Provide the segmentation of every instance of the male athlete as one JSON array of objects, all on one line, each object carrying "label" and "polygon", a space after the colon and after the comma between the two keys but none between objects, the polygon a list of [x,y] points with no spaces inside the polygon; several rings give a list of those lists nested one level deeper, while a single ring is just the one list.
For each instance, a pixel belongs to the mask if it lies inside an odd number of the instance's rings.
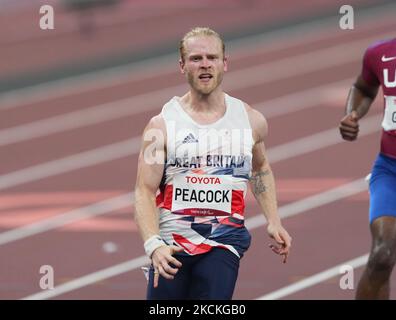
[{"label": "male athlete", "polygon": [[208,28],[197,27],[186,34],[180,43],[180,70],[186,77],[191,89],[181,97],[174,97],[164,105],[160,114],[152,118],[145,129],[138,167],[135,197],[136,204],[135,219],[144,242],[145,251],[151,259],[147,299],[231,299],[237,278],[240,259],[250,244],[250,235],[244,224],[244,207],[248,181],[268,223],[267,232],[277,243],[270,246],[275,253],[283,256],[283,263],[287,259],[292,239],[282,225],[278,215],[274,179],[265,153],[264,138],[267,133],[267,124],[263,115],[243,102],[223,92],[221,86],[223,74],[228,70],[223,41],[216,32]]},{"label": "male athlete", "polygon": [[359,283],[356,294],[356,299],[389,299],[390,283],[390,278],[396,259],[396,39],[375,43],[366,50],[363,60],[363,69],[351,89],[347,100],[346,115],[341,121],[340,126],[341,135],[345,140],[352,141],[357,138],[359,127],[358,121],[367,113],[378,92],[379,86],[383,89],[385,109],[382,127],[381,149],[372,169],[370,181],[370,203],[369,218],[372,237],[372,246],[367,265]]}]

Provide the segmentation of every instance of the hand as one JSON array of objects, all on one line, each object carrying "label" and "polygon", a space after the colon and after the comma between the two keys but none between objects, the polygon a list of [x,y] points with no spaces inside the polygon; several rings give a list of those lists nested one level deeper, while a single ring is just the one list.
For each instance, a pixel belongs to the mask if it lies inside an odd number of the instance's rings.
[{"label": "hand", "polygon": [[359,126],[358,121],[359,120],[358,115],[356,111],[352,111],[352,112],[345,116],[340,122],[339,128],[342,138],[347,141],[352,141],[356,139],[358,135],[359,130]]},{"label": "hand", "polygon": [[[180,262],[175,258],[172,255],[178,252],[182,252],[184,249],[176,246],[171,246],[165,245],[158,248],[153,252],[151,257],[154,270],[154,283],[153,285],[155,289],[158,285],[158,281],[160,275],[167,279],[174,279],[174,275],[178,272],[178,268],[182,266],[181,262]],[[172,263],[176,268],[171,267],[168,263]]]},{"label": "hand", "polygon": [[287,261],[288,256],[290,252],[291,243],[292,239],[288,233],[281,225],[282,224],[269,224],[267,228],[267,231],[270,237],[275,240],[278,245],[276,245],[270,244],[269,246],[272,250],[275,253],[279,255],[283,256],[283,263],[286,263]]}]

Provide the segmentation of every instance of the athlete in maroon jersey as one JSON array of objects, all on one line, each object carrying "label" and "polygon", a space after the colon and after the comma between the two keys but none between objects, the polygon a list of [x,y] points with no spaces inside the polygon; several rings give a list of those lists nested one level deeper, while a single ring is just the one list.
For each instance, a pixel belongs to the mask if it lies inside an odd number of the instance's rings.
[{"label": "athlete in maroon jersey", "polygon": [[339,126],[342,137],[349,142],[357,139],[359,128],[358,121],[367,113],[377,94],[380,85],[384,94],[384,117],[382,123],[382,132],[380,152],[373,166],[370,181],[370,208],[369,216],[372,239],[372,246],[367,265],[359,283],[356,294],[356,299],[389,299],[390,292],[390,277],[396,261],[396,39],[392,39],[375,43],[366,50],[363,61],[362,71],[350,91],[347,101],[346,114]]}]

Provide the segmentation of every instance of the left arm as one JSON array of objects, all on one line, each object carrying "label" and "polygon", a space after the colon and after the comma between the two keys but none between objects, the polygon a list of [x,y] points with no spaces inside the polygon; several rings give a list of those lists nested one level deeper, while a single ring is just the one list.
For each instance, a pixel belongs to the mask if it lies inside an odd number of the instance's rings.
[{"label": "left arm", "polygon": [[268,129],[266,120],[261,113],[249,107],[247,107],[249,118],[253,131],[253,137],[255,142],[253,148],[252,171],[252,175],[250,179],[250,183],[252,191],[268,222],[267,231],[270,237],[274,239],[278,245],[270,245],[271,249],[276,253],[283,256],[283,262],[285,263],[289,254],[291,243],[291,238],[287,231],[283,228],[277,209],[277,203],[274,177],[269,163],[266,157],[264,138],[266,136]]}]

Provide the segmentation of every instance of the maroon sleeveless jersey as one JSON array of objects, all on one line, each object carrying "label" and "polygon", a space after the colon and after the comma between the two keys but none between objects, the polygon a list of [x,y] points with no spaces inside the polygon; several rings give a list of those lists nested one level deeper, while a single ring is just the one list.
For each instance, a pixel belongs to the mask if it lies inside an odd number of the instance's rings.
[{"label": "maroon sleeveless jersey", "polygon": [[384,96],[384,117],[382,123],[381,153],[391,157],[396,158],[396,38],[394,39],[377,42],[372,45],[366,50],[363,61],[362,77],[369,85],[380,85],[382,88]]}]

